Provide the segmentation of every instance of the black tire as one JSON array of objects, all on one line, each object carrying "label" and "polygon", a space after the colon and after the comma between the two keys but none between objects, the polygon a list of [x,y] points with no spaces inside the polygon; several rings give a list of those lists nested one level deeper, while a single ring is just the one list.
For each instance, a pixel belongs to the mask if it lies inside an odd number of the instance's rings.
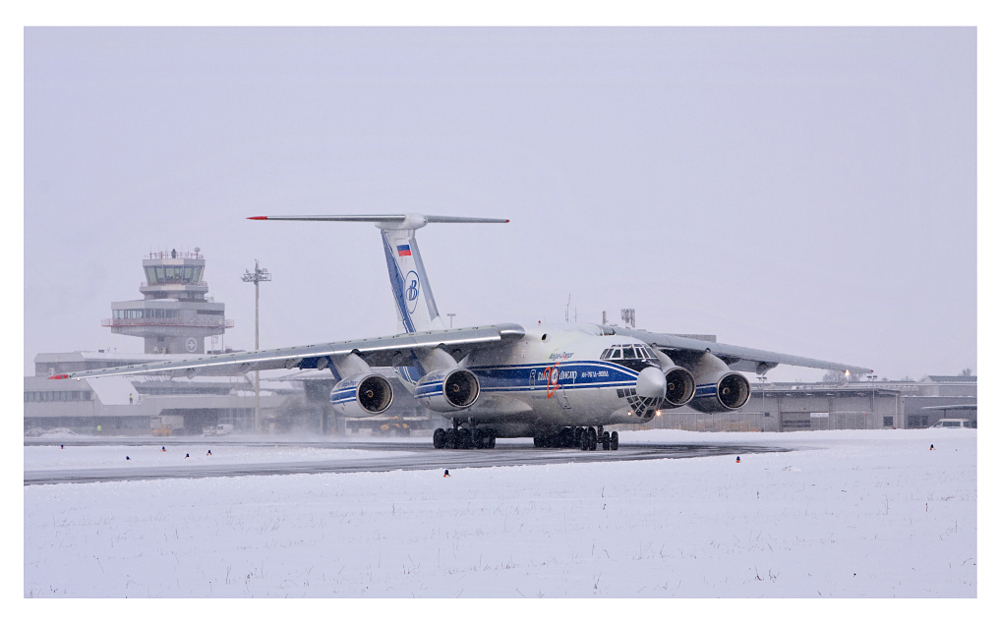
[{"label": "black tire", "polygon": [[537,448],[542,448],[542,438],[535,434],[534,439],[534,446]]},{"label": "black tire", "polygon": [[568,448],[573,446],[573,441],[572,430],[568,428],[563,428],[557,435],[556,439],[557,441],[556,446],[560,448]]},{"label": "black tire", "polygon": [[619,432],[615,431],[611,433],[610,440],[610,450],[617,451],[619,447],[619,438],[618,433]]},{"label": "black tire", "polygon": [[589,446],[589,450],[594,451],[597,447],[597,433],[595,428],[591,427],[588,430]]},{"label": "black tire", "polygon": [[602,449],[606,451],[610,450],[610,435],[608,432],[604,432],[601,438]]},{"label": "black tire", "polygon": [[454,428],[450,428],[445,431],[444,446],[443,448],[452,449],[457,448],[456,444],[457,440],[456,430]]},{"label": "black tire", "polygon": [[589,450],[590,445],[589,434],[587,428],[581,428],[579,438],[579,446],[580,450],[585,451]]},{"label": "black tire", "polygon": [[472,432],[467,429],[459,429],[457,438],[458,444],[457,448],[465,449],[469,449],[473,448]]},{"label": "black tire", "polygon": [[496,438],[494,435],[490,435],[488,441],[487,448],[490,449],[494,449],[496,445]]},{"label": "black tire", "polygon": [[435,449],[443,449],[445,446],[445,429],[439,428],[434,431],[433,436],[433,445]]}]

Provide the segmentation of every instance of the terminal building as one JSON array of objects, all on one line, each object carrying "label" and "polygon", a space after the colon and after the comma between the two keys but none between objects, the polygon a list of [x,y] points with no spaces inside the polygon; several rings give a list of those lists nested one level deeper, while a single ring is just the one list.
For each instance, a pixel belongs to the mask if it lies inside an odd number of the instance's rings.
[{"label": "terminal building", "polygon": [[824,383],[752,383],[751,397],[741,409],[726,413],[705,414],[686,407],[662,411],[648,427],[706,431],[766,431],[775,432],[803,430],[925,428],[933,425],[942,418],[968,418],[973,427],[977,426],[976,393],[976,376],[949,377],[929,376],[919,382],[889,380],[840,384]]}]

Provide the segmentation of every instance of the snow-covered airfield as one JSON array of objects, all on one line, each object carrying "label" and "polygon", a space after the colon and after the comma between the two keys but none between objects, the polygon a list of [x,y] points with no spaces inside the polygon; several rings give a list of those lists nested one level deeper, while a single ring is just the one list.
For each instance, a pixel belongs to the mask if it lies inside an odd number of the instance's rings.
[{"label": "snow-covered airfield", "polygon": [[[676,443],[768,443],[797,449],[791,452],[705,458],[456,470],[446,479],[441,471],[235,477],[30,486],[24,488],[24,597],[973,597],[977,596],[977,464],[975,431],[894,430],[781,433],[624,432],[623,443],[640,440]],[[25,447],[25,470],[56,467],[92,467],[120,461],[177,462],[189,451],[190,461],[243,462],[288,461],[293,450],[221,447],[210,457],[178,447],[66,447]],[[363,452],[302,449],[306,460]]]}]

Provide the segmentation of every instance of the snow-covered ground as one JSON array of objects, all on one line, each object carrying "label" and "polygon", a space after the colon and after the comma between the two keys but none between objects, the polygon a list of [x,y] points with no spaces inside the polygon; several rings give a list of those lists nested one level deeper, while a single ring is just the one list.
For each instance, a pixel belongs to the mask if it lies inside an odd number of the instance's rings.
[{"label": "snow-covered ground", "polygon": [[95,446],[67,446],[64,450],[57,446],[25,446],[24,453],[26,470],[96,468],[126,466],[183,466],[204,464],[221,465],[235,465],[324,461],[397,456],[400,452],[353,449],[334,449],[286,446],[221,446],[203,442],[159,445]]},{"label": "snow-covered ground", "polygon": [[[813,431],[779,434],[660,431],[622,433],[624,441],[771,443],[803,449],[791,452],[707,458],[457,470],[445,479],[440,471],[207,478],[24,487],[24,597],[247,597],[251,596],[392,597],[973,597],[977,596],[976,431]],[[124,448],[25,448],[25,469],[102,465],[128,453]],[[258,463],[280,453],[280,461],[368,451],[244,448],[246,462]],[[142,461],[162,462],[181,448],[143,447]]]}]

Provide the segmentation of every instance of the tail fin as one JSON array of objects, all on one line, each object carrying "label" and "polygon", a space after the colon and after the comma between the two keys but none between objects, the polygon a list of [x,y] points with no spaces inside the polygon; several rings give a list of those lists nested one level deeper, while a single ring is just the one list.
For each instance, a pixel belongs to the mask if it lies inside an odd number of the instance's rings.
[{"label": "tail fin", "polygon": [[309,216],[249,217],[254,220],[337,221],[360,222],[373,222],[381,231],[382,239],[390,281],[397,312],[398,328],[400,332],[412,333],[436,329],[444,329],[445,325],[439,314],[421,258],[414,231],[430,223],[506,223],[510,220],[502,219],[474,218],[406,214],[397,215]]}]

